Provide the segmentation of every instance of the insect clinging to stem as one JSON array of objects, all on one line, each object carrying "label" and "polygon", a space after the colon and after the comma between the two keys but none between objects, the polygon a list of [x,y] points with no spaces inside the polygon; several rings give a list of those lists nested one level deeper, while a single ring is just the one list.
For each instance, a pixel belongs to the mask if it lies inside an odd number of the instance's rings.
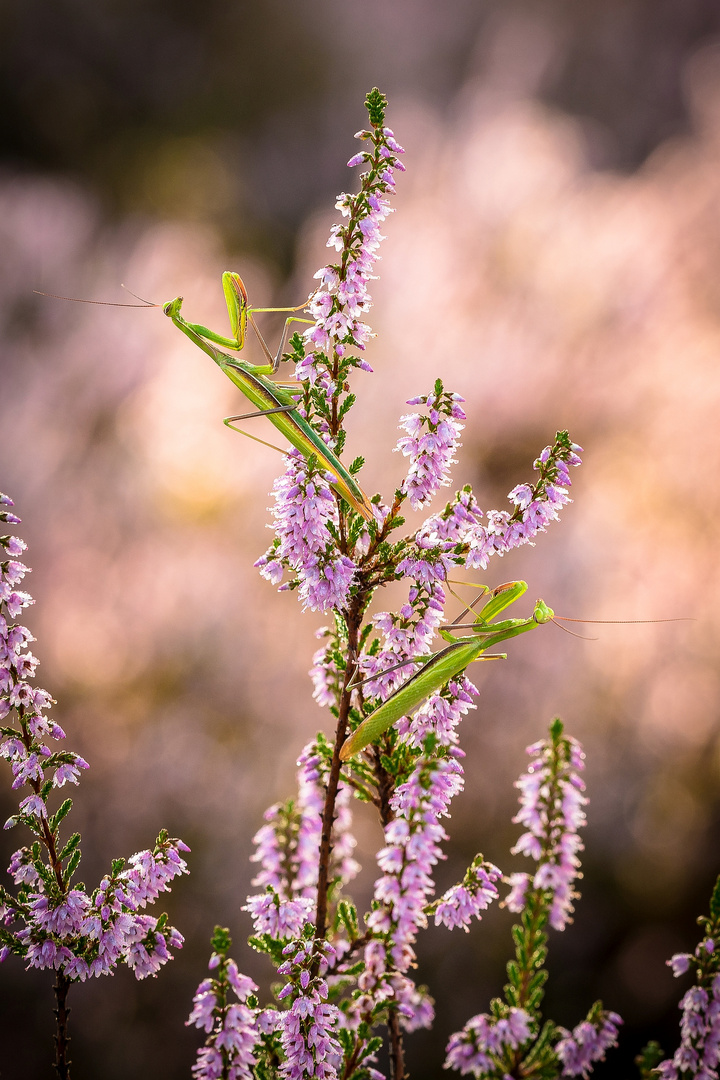
[{"label": "insect clinging to stem", "polygon": [[[231,336],[223,336],[200,324],[188,323],[180,313],[183,301],[181,296],[160,306],[136,297],[143,303],[110,305],[126,307],[162,307],[164,313],[196,345],[208,355],[255,407],[255,411],[225,418],[226,425],[254,440],[272,446],[234,426],[235,421],[264,415],[306,459],[313,457],[331,476],[330,484],[341,497],[368,522],[374,519],[373,507],[368,497],[332,450],[299,411],[297,398],[303,387],[295,380],[277,380],[272,378],[277,374],[283,355],[290,326],[294,323],[308,323],[312,321],[290,314],[286,320],[278,349],[274,357],[253,317],[256,312],[296,312],[306,307],[309,299],[295,307],[254,308],[250,306],[246,286],[238,273],[227,271],[222,274],[222,284],[231,326]],[[254,364],[223,351],[229,349],[242,350],[245,344],[248,324],[253,328],[267,363]],[[71,297],[55,297],[61,299],[79,301]],[[101,301],[84,301],[91,303],[106,303]]]},{"label": "insect clinging to stem", "polygon": [[[340,748],[340,759],[346,762],[370,744],[374,742],[399,719],[414,712],[428,697],[437,692],[473,662],[494,659],[507,659],[507,654],[484,655],[489,648],[550,622],[560,626],[560,622],[614,623],[618,620],[578,620],[559,616],[541,600],[537,601],[531,616],[524,619],[507,619],[493,623],[496,617],[525,593],[528,586],[523,580],[502,584],[491,590],[485,586],[479,596],[446,628],[438,632],[448,644],[436,653],[402,661],[397,668],[421,663],[420,669],[392,694],[353,731]],[[467,613],[473,613],[474,605],[489,594],[489,598],[470,624],[460,621]],[[349,690],[374,681],[394,667],[356,683],[349,683]],[[662,619],[658,620],[623,620],[637,623],[687,621],[683,619]],[[471,636],[455,638],[453,632],[462,629],[471,629]]]},{"label": "insect clinging to stem", "polygon": [[[373,520],[373,508],[367,496],[320,436],[298,411],[298,404],[292,393],[300,394],[300,384],[295,381],[276,381],[268,377],[276,374],[280,365],[289,328],[292,323],[311,321],[290,315],[286,320],[278,350],[274,358],[256,324],[253,315],[257,311],[297,311],[307,306],[308,301],[292,308],[250,308],[245,284],[237,273],[227,271],[221,276],[232,332],[232,337],[224,337],[199,324],[188,323],[180,313],[183,300],[181,296],[163,305],[163,311],[196,345],[209,355],[256,408],[256,412],[228,418],[224,422],[232,427],[235,420],[264,414],[293,446],[307,458],[314,456],[332,476],[331,485],[348,504],[368,521]],[[255,332],[267,360],[267,364],[255,365],[219,350],[218,346],[240,350],[244,347],[248,321]]]},{"label": "insect clinging to stem", "polygon": [[422,667],[367,717],[345,741],[340,751],[341,760],[347,761],[377,739],[398,719],[413,712],[424,700],[437,691],[474,661],[503,657],[507,654],[496,654],[492,657],[483,655],[489,648],[552,620],[555,614],[542,600],[538,600],[531,616],[524,619],[508,619],[497,622],[491,621],[525,593],[528,586],[523,580],[502,584],[491,591],[490,598],[479,612],[472,625],[473,635],[459,638],[453,637],[452,630],[465,628],[465,624],[456,623],[439,633],[448,643],[444,648],[429,656],[406,661],[401,666],[412,663],[421,663]]}]

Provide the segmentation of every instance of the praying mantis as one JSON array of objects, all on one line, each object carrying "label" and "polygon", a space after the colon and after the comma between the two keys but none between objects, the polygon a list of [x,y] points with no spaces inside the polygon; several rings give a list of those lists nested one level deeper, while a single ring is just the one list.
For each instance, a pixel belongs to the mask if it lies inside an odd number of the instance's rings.
[{"label": "praying mantis", "polygon": [[[220,335],[200,324],[188,323],[180,313],[183,302],[181,295],[162,305],[164,314],[213,360],[256,407],[255,412],[225,418],[224,423],[236,431],[232,421],[265,415],[294,447],[307,458],[314,456],[332,476],[331,485],[344,500],[368,522],[375,520],[373,507],[368,497],[329,447],[299,412],[293,391],[298,395],[301,387],[297,380],[276,381],[268,377],[276,374],[281,362],[289,327],[294,322],[311,323],[311,320],[290,316],[286,320],[278,350],[274,358],[253,318],[255,312],[296,312],[306,307],[309,300],[295,307],[250,308],[246,286],[238,273],[226,271],[222,276],[222,284],[233,336]],[[248,322],[252,326],[267,360],[266,364],[256,365],[221,351],[216,345],[241,351],[244,347]],[[106,303],[102,301],[85,300],[33,290],[40,295],[82,303]],[[137,297],[141,304],[113,304],[109,306],[154,308],[160,306]],[[256,441],[273,446],[245,432],[240,432]]]},{"label": "praying mantis", "polygon": [[470,627],[474,633],[469,637],[454,638],[451,629],[440,630],[440,634],[449,644],[428,658],[421,657],[404,663],[423,663],[422,667],[361,723],[341,746],[340,759],[346,762],[378,738],[398,719],[413,712],[424,700],[437,691],[474,661],[494,658],[482,655],[488,648],[533,629],[554,619],[554,613],[542,600],[538,600],[531,616],[525,619],[508,619],[492,623],[493,619],[525,593],[528,586],[523,580],[502,584],[491,591],[490,598],[478,613],[475,622],[468,624],[454,623],[456,629]]},{"label": "praying mantis", "polygon": [[[299,392],[300,384],[295,381],[275,381],[269,377],[276,374],[280,365],[289,326],[294,322],[311,322],[306,319],[291,316],[287,318],[277,354],[273,357],[253,318],[254,312],[298,311],[307,306],[308,301],[293,308],[250,308],[245,284],[237,273],[227,271],[222,274],[222,284],[233,336],[222,336],[199,324],[188,323],[180,313],[183,297],[178,297],[163,305],[164,314],[200,348],[215,361],[220,368],[256,407],[257,412],[227,418],[224,422],[233,428],[233,421],[264,414],[293,446],[309,459],[312,454],[333,477],[331,485],[342,498],[367,521],[374,520],[373,508],[367,496],[320,436],[300,414],[292,391]],[[267,360],[266,364],[256,365],[226,353],[214,346],[242,350],[245,343],[248,321],[255,332]]]}]

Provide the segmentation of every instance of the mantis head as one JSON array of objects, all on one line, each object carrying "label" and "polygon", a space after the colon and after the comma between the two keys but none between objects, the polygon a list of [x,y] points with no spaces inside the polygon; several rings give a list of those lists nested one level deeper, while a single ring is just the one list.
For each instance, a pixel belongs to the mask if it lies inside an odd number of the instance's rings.
[{"label": "mantis head", "polygon": [[554,611],[541,600],[539,599],[536,603],[533,614],[533,620],[539,624],[543,624],[554,620]]},{"label": "mantis head", "polygon": [[163,305],[163,311],[166,316],[173,318],[179,314],[183,301],[183,297],[180,296],[171,301],[170,301]]}]

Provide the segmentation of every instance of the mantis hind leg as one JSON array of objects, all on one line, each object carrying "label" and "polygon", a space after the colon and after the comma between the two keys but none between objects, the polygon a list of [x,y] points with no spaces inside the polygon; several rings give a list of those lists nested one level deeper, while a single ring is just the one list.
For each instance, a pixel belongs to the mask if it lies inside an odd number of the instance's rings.
[{"label": "mantis hind leg", "polygon": [[279,368],[286,347],[289,329],[292,323],[314,324],[312,320],[291,316],[286,319],[278,349],[274,358],[267,344],[253,317],[256,311],[280,311],[285,310],[296,311],[307,305],[303,304],[296,308],[282,309],[277,308],[259,309],[248,309],[248,319],[257,337],[263,352],[272,370],[272,374],[276,373]]},{"label": "mantis hind leg", "polygon": [[270,412],[290,411],[290,407],[284,406],[274,410],[263,411],[237,416],[228,417],[223,419],[223,423],[232,430],[256,442],[273,449],[281,454],[286,455],[287,451],[274,445],[235,426],[233,421],[257,416],[265,415]]}]

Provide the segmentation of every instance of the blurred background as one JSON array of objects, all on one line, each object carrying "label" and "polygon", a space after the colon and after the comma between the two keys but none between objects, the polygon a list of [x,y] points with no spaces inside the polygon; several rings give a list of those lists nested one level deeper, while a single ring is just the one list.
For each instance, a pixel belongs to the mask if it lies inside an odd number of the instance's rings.
[{"label": "blurred background", "polygon": [[[436,375],[467,399],[468,424],[455,478],[472,484],[483,508],[504,507],[507,490],[530,477],[533,457],[565,426],[586,452],[561,522],[537,542],[487,569],[488,584],[521,577],[561,615],[597,619],[690,618],[694,622],[578,628],[596,641],[578,640],[551,626],[510,644],[508,663],[475,669],[479,709],[466,719],[467,787],[456,808],[439,888],[455,882],[477,850],[509,871],[522,865],[506,853],[516,837],[514,779],[524,766],[524,750],[558,713],[587,749],[589,810],[582,894],[573,927],[552,937],[547,1014],[572,1027],[598,996],[626,1018],[621,1048],[597,1075],[635,1076],[632,1058],[650,1037],[674,1052],[681,984],[664,965],[674,951],[692,949],[720,862],[720,637],[717,522],[720,487],[720,9],[714,0],[400,0],[335,1],[241,0],[29,0],[0,4],[0,272],[2,488],[14,498],[27,543],[40,683],[58,699],[55,715],[91,767],[77,793],[72,824],[84,832],[82,878],[96,884],[113,858],[150,845],[162,825],[192,845],[191,870],[165,905],[187,944],[159,978],[138,984],[128,972],[71,991],[74,1076],[187,1077],[200,1037],[183,1026],[216,922],[230,926],[238,965],[267,988],[270,969],[246,947],[251,841],[267,805],[292,793],[297,753],[328,717],[312,703],[307,673],[321,620],[259,578],[251,565],[268,544],[268,491],[282,464],[278,456],[224,429],[220,418],[243,407],[229,382],[156,311],[87,306],[36,296],[32,290],[127,303],[121,283],[159,303],[183,293],[188,317],[224,332],[221,271],[241,271],[255,305],[299,303],[324,262],[335,197],[357,180],[347,169],[367,90],[377,84],[390,98],[388,120],[407,152],[374,290],[372,376],[360,376],[349,453],[367,453],[364,488],[389,494],[404,472],[394,446],[406,398],[429,390]],[[497,909],[466,936],[431,930],[419,941],[420,973],[437,999],[437,1027],[408,1040],[413,1080],[439,1076],[447,1037],[502,989],[512,917]],[[0,968],[0,1075],[11,1080],[51,1076],[52,978],[10,960]],[[360,906],[370,897],[379,829],[372,817],[359,816]],[[2,864],[24,837],[2,837]],[[7,783],[1,812],[13,810]]]}]

